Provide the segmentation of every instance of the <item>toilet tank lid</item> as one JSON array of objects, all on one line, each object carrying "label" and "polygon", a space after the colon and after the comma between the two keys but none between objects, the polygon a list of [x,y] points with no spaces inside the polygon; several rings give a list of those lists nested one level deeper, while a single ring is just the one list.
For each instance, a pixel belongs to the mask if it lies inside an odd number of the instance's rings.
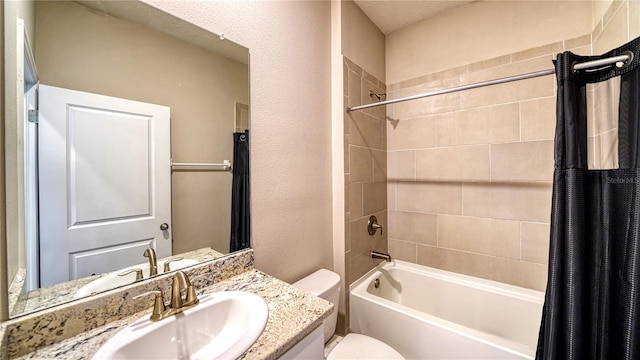
[{"label": "toilet tank lid", "polygon": [[338,291],[340,282],[340,276],[332,271],[325,269],[321,269],[294,283],[293,285],[301,289],[311,293],[316,296],[321,297],[334,291]]}]

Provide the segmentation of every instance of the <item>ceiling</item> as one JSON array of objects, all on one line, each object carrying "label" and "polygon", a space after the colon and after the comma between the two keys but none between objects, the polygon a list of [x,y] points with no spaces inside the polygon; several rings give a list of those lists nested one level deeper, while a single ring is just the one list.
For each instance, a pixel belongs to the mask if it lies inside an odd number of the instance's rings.
[{"label": "ceiling", "polygon": [[378,27],[385,35],[414,24],[455,7],[464,5],[474,0],[374,0],[353,0]]}]

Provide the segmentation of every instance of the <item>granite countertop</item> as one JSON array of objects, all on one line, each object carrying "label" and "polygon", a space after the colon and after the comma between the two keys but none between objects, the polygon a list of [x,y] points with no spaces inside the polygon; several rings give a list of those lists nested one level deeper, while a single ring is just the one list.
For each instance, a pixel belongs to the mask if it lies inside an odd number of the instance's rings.
[{"label": "granite countertop", "polygon": [[[49,287],[33,290],[27,293],[16,296],[14,301],[10,301],[11,317],[15,317],[22,314],[32,313],[32,312],[47,308],[73,300],[75,292],[83,286],[94,280],[106,275],[106,274],[95,275],[54,285]],[[158,259],[158,261],[162,261],[171,258],[181,257],[202,262],[219,258],[225,255],[210,248],[204,248],[187,252]],[[20,283],[20,287],[13,291],[19,293],[22,285]]]},{"label": "granite countertop", "polygon": [[[321,299],[257,270],[250,270],[198,291],[198,295],[222,291],[247,291],[261,296],[267,303],[269,310],[269,316],[265,329],[258,339],[241,358],[249,360],[258,359],[276,359],[318,327],[322,325],[322,321],[334,311],[333,304]],[[21,357],[18,359],[41,359],[45,358],[68,359],[90,359],[98,349],[120,330],[139,318],[149,316],[152,309],[148,309],[117,321],[113,322],[51,345]]]}]

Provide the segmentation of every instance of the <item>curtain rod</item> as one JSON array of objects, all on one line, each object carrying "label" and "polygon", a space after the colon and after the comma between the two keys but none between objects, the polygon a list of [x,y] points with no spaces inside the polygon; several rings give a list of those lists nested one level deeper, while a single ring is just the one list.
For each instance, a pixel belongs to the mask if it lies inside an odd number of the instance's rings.
[{"label": "curtain rod", "polygon": [[[363,105],[351,107],[347,107],[346,111],[348,112],[401,102],[450,93],[471,89],[522,80],[555,74],[555,69],[550,69],[491,80],[434,91],[419,94],[396,99],[389,100]],[[597,60],[581,63],[574,65],[574,70],[579,70],[590,69],[621,62],[628,63],[633,60],[633,53],[629,52],[623,55]]]}]

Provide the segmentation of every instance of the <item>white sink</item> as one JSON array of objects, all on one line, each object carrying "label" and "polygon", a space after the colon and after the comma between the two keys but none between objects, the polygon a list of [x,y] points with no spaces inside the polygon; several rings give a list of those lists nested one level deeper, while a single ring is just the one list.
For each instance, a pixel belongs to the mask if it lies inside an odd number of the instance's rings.
[{"label": "white sink", "polygon": [[215,292],[201,296],[199,304],[178,314],[156,322],[150,322],[148,316],[131,324],[119,332],[100,348],[92,359],[235,359],[241,356],[257,339],[264,329],[268,316],[268,306],[262,298],[254,294],[241,291]]},{"label": "white sink", "polygon": [[[130,284],[136,282],[136,276],[135,272],[122,276],[118,276],[118,274],[134,269],[142,269],[144,280],[149,277],[149,262],[132,266],[116,271],[107,274],[97,279],[92,281],[78,289],[74,294],[73,299],[89,296],[93,293],[97,293],[116,288],[121,286]],[[180,269],[200,263],[196,260],[190,259],[184,259],[173,261],[170,264],[171,271]],[[164,266],[164,260],[160,260],[157,262],[158,274],[162,273]]]}]

